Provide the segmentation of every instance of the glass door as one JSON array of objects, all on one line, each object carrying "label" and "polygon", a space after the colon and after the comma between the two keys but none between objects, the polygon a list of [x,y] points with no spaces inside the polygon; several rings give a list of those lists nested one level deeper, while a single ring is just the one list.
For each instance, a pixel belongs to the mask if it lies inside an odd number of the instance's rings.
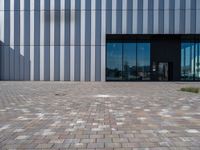
[{"label": "glass door", "polygon": [[165,62],[159,62],[158,65],[158,80],[161,81],[168,81],[169,79],[169,63]]}]

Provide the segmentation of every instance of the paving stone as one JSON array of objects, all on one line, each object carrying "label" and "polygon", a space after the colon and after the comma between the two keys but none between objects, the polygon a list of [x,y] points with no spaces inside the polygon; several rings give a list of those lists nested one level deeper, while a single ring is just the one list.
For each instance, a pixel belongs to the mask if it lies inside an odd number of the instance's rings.
[{"label": "paving stone", "polygon": [[101,83],[92,82],[88,83],[74,82],[6,82],[2,81],[0,84],[0,149],[65,149],[76,150],[80,149],[101,150],[128,150],[132,149],[139,150],[199,150],[200,144],[200,100],[200,95],[186,92],[181,92],[180,88],[188,86],[200,87],[199,83],[194,82],[190,83],[173,82],[169,83],[155,82],[134,82],[130,83],[126,82],[111,82]]}]

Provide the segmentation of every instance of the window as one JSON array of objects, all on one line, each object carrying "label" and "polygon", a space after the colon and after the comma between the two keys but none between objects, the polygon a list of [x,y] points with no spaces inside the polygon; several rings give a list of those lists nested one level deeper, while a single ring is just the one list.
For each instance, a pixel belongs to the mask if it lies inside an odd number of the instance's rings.
[{"label": "window", "polygon": [[140,43],[134,42],[136,43],[107,43],[107,61],[106,74],[106,78],[108,81],[121,80],[125,81],[146,80],[150,80],[150,43]]},{"label": "window", "polygon": [[188,42],[186,43],[182,43],[181,46],[181,80],[186,80],[190,81],[195,80],[200,80],[200,43],[194,43]]}]

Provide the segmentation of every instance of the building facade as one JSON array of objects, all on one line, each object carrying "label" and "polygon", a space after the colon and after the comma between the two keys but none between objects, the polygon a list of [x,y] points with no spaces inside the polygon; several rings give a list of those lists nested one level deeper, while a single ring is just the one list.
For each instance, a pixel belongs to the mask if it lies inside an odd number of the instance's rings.
[{"label": "building facade", "polygon": [[158,81],[200,81],[200,71],[199,67],[200,61],[200,0],[0,0],[0,80],[17,80],[74,81],[149,81],[153,80]]}]

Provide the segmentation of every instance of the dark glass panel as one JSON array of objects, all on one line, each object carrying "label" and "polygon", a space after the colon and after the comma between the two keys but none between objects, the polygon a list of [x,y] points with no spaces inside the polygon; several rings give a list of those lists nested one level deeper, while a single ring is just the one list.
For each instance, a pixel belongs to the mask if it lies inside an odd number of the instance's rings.
[{"label": "dark glass panel", "polygon": [[123,79],[127,81],[128,80],[135,80],[137,79],[136,64],[136,43],[125,43],[123,47]]},{"label": "dark glass panel", "polygon": [[138,80],[150,80],[150,43],[138,43],[137,46],[137,72]]},{"label": "dark glass panel", "polygon": [[200,80],[200,43],[196,43],[195,46],[195,80]]},{"label": "dark glass panel", "polygon": [[106,74],[107,80],[122,80],[122,43],[107,43],[107,63]]}]

